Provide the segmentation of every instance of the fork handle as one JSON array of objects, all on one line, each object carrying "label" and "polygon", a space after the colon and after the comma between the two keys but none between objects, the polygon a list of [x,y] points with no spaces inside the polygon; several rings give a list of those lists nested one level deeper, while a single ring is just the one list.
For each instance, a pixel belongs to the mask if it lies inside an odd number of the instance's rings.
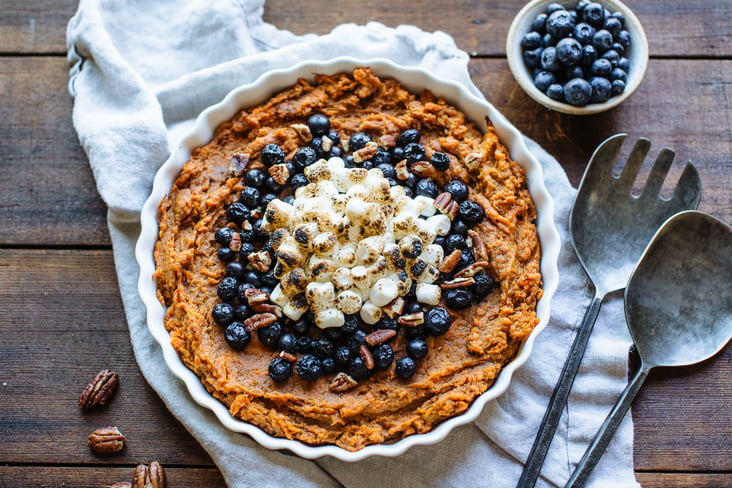
[{"label": "fork handle", "polygon": [[530,488],[535,485],[565,406],[575,377],[585,352],[588,341],[598,315],[604,297],[597,290],[582,320],[557,384],[551,398],[533,445],[530,451],[521,476],[518,483],[517,488]]}]

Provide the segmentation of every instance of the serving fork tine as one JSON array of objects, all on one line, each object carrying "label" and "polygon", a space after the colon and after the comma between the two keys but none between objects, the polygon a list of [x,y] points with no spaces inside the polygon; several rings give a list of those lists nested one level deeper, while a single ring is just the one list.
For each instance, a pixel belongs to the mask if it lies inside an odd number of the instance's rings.
[{"label": "serving fork tine", "polygon": [[571,242],[581,265],[594,285],[595,293],[581,323],[539,429],[518,484],[522,488],[534,486],[555,432],[604,298],[609,293],[625,288],[633,269],[656,231],[669,217],[683,210],[697,209],[701,195],[701,178],[692,163],[688,162],[670,198],[660,197],[660,190],[676,154],[668,148],[661,149],[639,196],[632,194],[634,183],[650,148],[650,140],[643,138],[638,139],[630,153],[619,177],[613,176],[612,171],[626,135],[618,134],[605,140],[594,152],[582,178],[570,215],[569,227]]}]

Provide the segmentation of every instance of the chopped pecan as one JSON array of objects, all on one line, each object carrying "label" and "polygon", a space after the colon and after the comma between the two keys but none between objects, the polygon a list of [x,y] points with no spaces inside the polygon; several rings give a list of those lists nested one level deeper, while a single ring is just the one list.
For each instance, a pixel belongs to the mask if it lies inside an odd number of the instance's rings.
[{"label": "chopped pecan", "polygon": [[260,328],[265,327],[277,321],[277,316],[272,313],[258,313],[248,318],[243,322],[246,330],[250,332]]},{"label": "chopped pecan", "polygon": [[425,174],[431,171],[432,165],[426,161],[417,161],[412,164],[410,168],[413,173],[420,176]]},{"label": "chopped pecan", "polygon": [[385,134],[381,136],[380,136],[378,140],[378,143],[380,147],[385,148],[391,148],[396,146],[396,139],[393,135],[389,134]]},{"label": "chopped pecan", "polygon": [[359,349],[359,354],[365,365],[367,369],[372,370],[375,365],[372,353],[366,345],[361,345]]},{"label": "chopped pecan", "polygon": [[291,363],[293,363],[297,361],[297,356],[291,353],[285,351],[281,351],[279,355],[282,358]]},{"label": "chopped pecan", "polygon": [[383,343],[396,336],[397,332],[392,329],[378,329],[365,336],[366,343],[370,346],[374,346]]},{"label": "chopped pecan", "polygon": [[160,462],[154,461],[149,464],[148,471],[149,478],[150,484],[152,488],[165,488],[166,484],[166,477],[164,469]]},{"label": "chopped pecan", "polygon": [[360,163],[369,159],[375,155],[378,149],[378,144],[373,141],[368,141],[365,146],[353,152],[352,154],[354,162]]},{"label": "chopped pecan", "polygon": [[250,154],[234,154],[230,162],[229,170],[237,176],[242,175],[247,168],[250,158]]},{"label": "chopped pecan", "polygon": [[241,241],[241,236],[238,232],[234,232],[231,237],[230,244],[229,242],[229,247],[232,251],[237,252],[241,249],[242,239]]},{"label": "chopped pecan", "polygon": [[245,290],[244,294],[247,301],[250,306],[260,303],[266,303],[269,299],[269,293],[265,291],[255,288],[250,288]]},{"label": "chopped pecan", "polygon": [[260,251],[248,254],[247,259],[253,269],[260,272],[265,273],[269,270],[272,264],[272,259],[270,253],[265,250]]},{"label": "chopped pecan", "polygon": [[280,185],[285,185],[291,175],[288,169],[287,164],[276,164],[271,166],[268,171],[273,180]]},{"label": "chopped pecan", "polygon": [[399,324],[407,326],[416,326],[420,325],[424,323],[424,312],[418,312],[417,313],[409,314],[400,316],[397,320]]},{"label": "chopped pecan", "polygon": [[251,306],[252,310],[258,313],[270,313],[274,315],[279,318],[282,316],[282,308],[277,305],[269,303],[256,303]]},{"label": "chopped pecan", "polygon": [[402,313],[405,304],[405,300],[401,297],[398,297],[382,308],[382,312],[386,315],[391,319],[393,319]]},{"label": "chopped pecan", "polygon": [[92,451],[99,453],[112,453],[121,451],[124,447],[125,436],[121,433],[117,427],[110,427],[112,426],[97,429],[90,434],[88,438],[88,444]]},{"label": "chopped pecan", "polygon": [[357,386],[359,383],[347,374],[343,372],[339,372],[333,379],[328,387],[332,390],[330,391],[339,392],[344,392],[349,390]]},{"label": "chopped pecan", "polygon": [[487,261],[481,261],[474,263],[455,274],[455,278],[472,277],[478,273],[484,271],[488,268],[489,264]]},{"label": "chopped pecan", "polygon": [[439,271],[443,273],[450,273],[457,265],[461,261],[462,252],[458,249],[454,249],[450,254],[445,257],[439,267]]},{"label": "chopped pecan", "polygon": [[396,178],[400,180],[407,180],[410,174],[407,163],[407,159],[400,160],[395,166],[395,170]]},{"label": "chopped pecan", "polygon": [[118,374],[111,370],[105,369],[96,374],[89,384],[84,389],[81,393],[78,400],[79,408],[86,409],[106,404],[115,392],[119,382]]},{"label": "chopped pecan", "polygon": [[463,288],[475,284],[475,279],[472,277],[458,277],[451,280],[446,281],[440,284],[441,289],[450,289]]},{"label": "chopped pecan", "polygon": [[472,241],[472,251],[474,256],[476,260],[481,261],[487,261],[488,257],[487,249],[484,240],[476,230],[471,229],[467,232]]},{"label": "chopped pecan", "polygon": [[321,147],[324,152],[328,152],[332,149],[333,145],[333,140],[329,137],[327,135],[323,135],[321,138]]},{"label": "chopped pecan", "polygon": [[291,128],[296,131],[298,135],[303,141],[308,142],[312,139],[312,134],[307,124],[297,123],[291,125]]},{"label": "chopped pecan", "polygon": [[467,166],[469,170],[474,170],[479,166],[482,161],[482,154],[478,153],[472,153],[467,156],[464,160],[465,165]]}]

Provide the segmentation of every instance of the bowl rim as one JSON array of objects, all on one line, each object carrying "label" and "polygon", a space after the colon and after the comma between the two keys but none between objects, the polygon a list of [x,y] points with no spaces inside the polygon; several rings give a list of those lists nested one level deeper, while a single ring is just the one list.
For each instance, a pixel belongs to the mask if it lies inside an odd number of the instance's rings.
[{"label": "bowl rim", "polygon": [[[554,220],[554,203],[544,184],[543,170],[537,159],[528,149],[520,132],[488,102],[474,95],[462,84],[440,78],[422,68],[402,66],[383,58],[336,57],[328,61],[306,60],[289,68],[270,70],[251,83],[240,86],[229,92],[222,101],[205,109],[197,118],[193,126],[172,149],[170,156],[156,173],[151,193],[141,210],[141,232],[135,247],[135,255],[140,267],[138,292],[145,307],[148,329],[161,348],[165,362],[173,375],[184,383],[192,399],[201,406],[212,411],[222,425],[231,431],[246,434],[267,449],[284,449],[306,459],[314,459],[326,456],[349,462],[358,461],[374,455],[391,457],[399,455],[414,446],[433,444],[440,441],[454,428],[476,419],[488,401],[496,398],[506,390],[515,371],[527,361],[537,336],[547,325],[550,315],[550,303],[558,284],[558,260],[561,242]],[[312,446],[299,441],[272,436],[256,426],[233,417],[225,406],[205,389],[198,376],[184,365],[171,343],[169,334],[164,325],[165,307],[158,301],[153,274],[155,270],[154,247],[158,237],[158,207],[193,150],[210,141],[217,126],[222,122],[229,120],[241,109],[264,101],[276,92],[293,85],[298,78],[311,78],[315,73],[332,74],[351,71],[360,66],[368,66],[379,76],[397,78],[406,88],[415,90],[425,88],[453,103],[467,114],[482,130],[486,130],[486,116],[491,120],[503,144],[508,148],[512,158],[526,170],[528,188],[537,209],[537,226],[542,250],[541,267],[543,282],[543,293],[536,310],[539,322],[511,362],[507,364],[487,391],[475,398],[468,410],[439,424],[428,433],[410,435],[394,443],[369,445],[357,451],[349,451],[334,445]]]},{"label": "bowl rim", "polygon": [[524,64],[520,41],[521,37],[529,31],[526,27],[530,25],[530,21],[550,3],[559,3],[566,6],[576,4],[578,0],[530,0],[515,16],[509,28],[506,43],[506,55],[510,70],[521,87],[534,101],[552,110],[572,115],[585,115],[594,114],[609,110],[619,105],[633,94],[641,84],[646,72],[649,58],[649,50],[647,38],[641,23],[631,9],[619,0],[593,0],[609,10],[620,11],[626,18],[626,29],[631,33],[632,41],[629,58],[632,70],[628,74],[628,80],[625,91],[621,95],[612,97],[605,102],[590,104],[583,106],[574,106],[570,104],[553,100],[534,86],[532,79],[527,68]]}]

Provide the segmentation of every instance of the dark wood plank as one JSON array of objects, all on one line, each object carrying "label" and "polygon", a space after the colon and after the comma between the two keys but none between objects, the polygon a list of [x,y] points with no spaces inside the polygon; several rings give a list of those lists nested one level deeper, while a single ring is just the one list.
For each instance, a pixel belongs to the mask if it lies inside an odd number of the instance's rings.
[{"label": "dark wood plank", "polygon": [[[0,463],[58,463],[133,464],[146,459],[157,459],[166,464],[212,465],[210,458],[173,417],[142,377],[134,358],[116,280],[111,251],[29,250],[0,250],[0,358],[0,392]],[[83,412],[77,406],[78,395],[98,370],[111,368],[120,374],[120,386],[111,404],[97,411]],[[88,434],[97,428],[115,424],[129,439],[123,452],[111,457],[96,457],[86,446]]]},{"label": "dark wood plank", "polygon": [[[0,358],[0,377],[2,381],[0,400],[0,463],[135,464],[141,460],[160,459],[164,464],[210,466],[212,461],[168,412],[141,376],[132,354],[109,251],[0,249]],[[649,381],[633,409],[636,426],[635,465],[645,471],[702,471],[731,472],[732,429],[728,421],[732,367],[732,347],[711,363],[670,373],[665,372]],[[91,413],[81,413],[76,404],[79,392],[90,378],[101,368],[115,368],[121,375],[120,390],[107,408]],[[86,447],[86,437],[95,428],[111,424],[117,426],[129,437],[128,447],[119,455],[104,459],[94,456]]]},{"label": "dark wood plank", "polygon": [[98,195],[87,159],[79,144],[71,119],[72,102],[67,90],[68,76],[65,59],[53,57],[8,57],[0,59],[0,155],[3,173],[0,184],[0,243],[37,246],[86,244],[84,245],[109,245],[106,225],[106,208]]},{"label": "dark wood plank", "polygon": [[732,474],[724,473],[644,473],[636,473],[636,478],[641,484],[643,488],[667,488],[671,487],[678,488],[722,488],[732,486]]},{"label": "dark wood plank", "polygon": [[[525,2],[518,0],[501,0],[488,3],[478,0],[459,0],[451,3],[447,9],[444,0],[427,0],[419,2],[393,2],[374,9],[374,4],[360,0],[338,0],[326,2],[311,2],[295,7],[289,0],[267,0],[265,7],[265,20],[280,28],[300,34],[314,32],[323,35],[342,23],[364,24],[370,21],[377,21],[389,26],[412,24],[428,31],[440,30],[451,34],[460,48],[479,55],[498,56],[504,53],[505,38],[511,21]],[[689,0],[670,7],[667,2],[648,2],[641,0],[627,0],[626,4],[633,10],[643,24],[648,37],[652,56],[674,56],[729,57],[732,51],[728,25],[732,12],[731,3],[711,0]],[[0,13],[0,53],[56,53],[65,51],[65,29],[78,4],[78,0],[6,0]],[[668,19],[684,19],[670,24]]]},{"label": "dark wood plank", "polygon": [[[131,482],[134,471],[134,466],[122,467],[71,467],[46,466],[0,466],[0,486],[8,488],[47,488],[56,487],[99,488],[123,481]],[[194,487],[225,488],[225,483],[219,471],[214,468],[187,468],[164,466],[168,487]],[[149,460],[141,460],[140,464],[149,464]]]}]

